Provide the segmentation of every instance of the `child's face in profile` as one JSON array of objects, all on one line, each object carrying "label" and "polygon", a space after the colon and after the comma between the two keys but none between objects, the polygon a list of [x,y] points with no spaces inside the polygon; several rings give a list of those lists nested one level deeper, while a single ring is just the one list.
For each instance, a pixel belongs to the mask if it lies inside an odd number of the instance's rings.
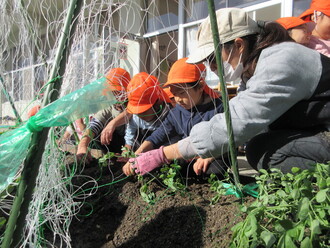
[{"label": "child's face in profile", "polygon": [[202,100],[203,88],[198,85],[194,87],[188,84],[183,83],[181,84],[174,84],[170,86],[171,93],[175,96],[174,97],[176,103],[181,105],[182,107],[186,109],[190,109],[197,105],[201,103]]},{"label": "child's face in profile", "polygon": [[303,24],[291,29],[291,36],[297,43],[302,44],[308,44],[309,42],[310,37],[310,33],[309,32],[306,24]]},{"label": "child's face in profile", "polygon": [[324,15],[320,16],[317,22],[315,29],[316,31],[320,31],[321,34],[323,39],[328,40],[330,39],[330,16],[323,14]]}]

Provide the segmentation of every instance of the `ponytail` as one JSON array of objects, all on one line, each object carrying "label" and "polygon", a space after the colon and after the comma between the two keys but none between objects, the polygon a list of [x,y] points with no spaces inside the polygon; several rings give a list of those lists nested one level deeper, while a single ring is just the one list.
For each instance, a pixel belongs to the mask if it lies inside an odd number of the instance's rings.
[{"label": "ponytail", "polygon": [[243,59],[244,71],[243,69],[242,80],[245,82],[252,76],[254,72],[260,55],[263,49],[282,42],[289,41],[294,41],[289,35],[286,29],[285,29],[279,24],[275,22],[269,22],[257,21],[258,25],[260,28],[260,33],[242,37],[242,39],[248,42],[248,47],[247,56]]}]

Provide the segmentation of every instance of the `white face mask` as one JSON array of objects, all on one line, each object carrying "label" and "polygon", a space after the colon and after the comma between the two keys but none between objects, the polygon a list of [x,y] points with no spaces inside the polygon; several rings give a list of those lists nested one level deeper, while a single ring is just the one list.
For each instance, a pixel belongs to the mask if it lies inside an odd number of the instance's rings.
[{"label": "white face mask", "polygon": [[228,62],[231,56],[233,48],[232,48],[228,57],[227,61],[223,61],[223,64],[224,78],[226,82],[230,82],[235,81],[240,78],[243,71],[243,63],[241,62],[242,54],[240,56],[238,64],[234,70],[232,66],[229,62]]}]

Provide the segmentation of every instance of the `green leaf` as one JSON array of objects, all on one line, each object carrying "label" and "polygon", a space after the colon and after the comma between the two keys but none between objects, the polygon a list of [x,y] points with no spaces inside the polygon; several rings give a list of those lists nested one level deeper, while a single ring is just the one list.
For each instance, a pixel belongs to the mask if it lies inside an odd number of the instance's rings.
[{"label": "green leaf", "polygon": [[246,232],[244,233],[246,237],[250,237],[254,234],[256,234],[257,228],[257,220],[255,216],[255,215],[251,214],[253,215],[248,216],[249,220],[248,218],[248,223],[246,228]]},{"label": "green leaf", "polygon": [[290,248],[296,248],[296,246],[293,241],[291,237],[289,235],[285,235],[285,247]]},{"label": "green leaf", "polygon": [[307,237],[301,242],[301,246],[299,247],[304,248],[313,248],[312,243],[309,237]]},{"label": "green leaf", "polygon": [[329,176],[326,180],[326,184],[329,188],[330,186],[330,178]]},{"label": "green leaf", "polygon": [[260,235],[261,238],[264,242],[266,246],[266,248],[270,248],[276,241],[276,238],[274,234],[269,231],[263,231]]},{"label": "green leaf", "polygon": [[317,234],[321,234],[322,232],[321,233],[320,222],[316,219],[314,219],[311,224],[311,230],[314,235]]},{"label": "green leaf", "polygon": [[279,232],[287,232],[285,231],[289,230],[293,228],[293,222],[287,219],[283,219],[285,220],[280,220],[275,223],[275,230]]},{"label": "green leaf", "polygon": [[324,190],[320,190],[316,195],[316,201],[319,203],[321,203],[325,201],[327,197],[327,193],[328,189],[322,189]]},{"label": "green leaf", "polygon": [[278,243],[276,247],[279,248],[296,248],[296,246],[293,241],[291,237],[285,233],[280,237],[280,238]]},{"label": "green leaf", "polygon": [[287,194],[282,190],[278,190],[276,194],[280,197],[283,198],[287,197]]},{"label": "green leaf", "polygon": [[296,174],[297,173],[301,171],[301,169],[297,167],[292,167],[291,169],[292,173]]},{"label": "green leaf", "polygon": [[305,197],[299,202],[298,209],[298,218],[301,220],[305,220],[307,218],[309,211],[309,199],[306,197]]},{"label": "green leaf", "polygon": [[296,188],[292,190],[291,194],[290,194],[293,199],[296,200],[300,197],[300,193],[298,189],[297,190]]}]

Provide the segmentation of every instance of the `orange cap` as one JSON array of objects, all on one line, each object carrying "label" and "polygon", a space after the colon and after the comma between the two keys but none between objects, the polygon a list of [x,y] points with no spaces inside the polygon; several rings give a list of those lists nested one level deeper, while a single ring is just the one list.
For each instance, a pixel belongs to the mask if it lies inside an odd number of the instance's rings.
[{"label": "orange cap", "polygon": [[37,105],[33,107],[28,111],[27,115],[29,118],[33,116],[40,110],[41,106],[39,105]]},{"label": "orange cap", "polygon": [[206,69],[205,65],[201,63],[199,64],[190,64],[186,63],[186,62],[188,58],[184,58],[177,60],[172,66],[168,74],[168,81],[163,85],[166,86],[173,84],[190,83],[198,81],[203,85],[203,89],[205,93],[209,95],[213,98],[219,98],[219,94],[217,93],[208,86],[205,81],[205,77]]},{"label": "orange cap", "polygon": [[303,24],[307,23],[309,21],[305,21],[297,17],[284,17],[276,20],[276,22],[282,25],[286,30],[294,28]]},{"label": "orange cap", "polygon": [[110,70],[109,71],[106,75],[107,82],[109,83],[109,87],[111,91],[126,91],[128,83],[129,83],[131,79],[130,75],[125,69],[119,68],[114,68]]},{"label": "orange cap", "polygon": [[310,8],[303,12],[299,17],[300,18],[306,21],[311,21],[311,16],[314,12],[315,11],[319,11],[328,16],[330,16],[330,1],[328,0],[312,0],[311,5],[310,3]]},{"label": "orange cap", "polygon": [[127,112],[134,114],[139,114],[145,112],[153,106],[157,100],[161,100],[170,103],[170,99],[169,98],[162,88],[161,88],[157,78],[145,72],[142,72],[135,75],[132,79],[128,85],[127,89],[128,99]]}]

